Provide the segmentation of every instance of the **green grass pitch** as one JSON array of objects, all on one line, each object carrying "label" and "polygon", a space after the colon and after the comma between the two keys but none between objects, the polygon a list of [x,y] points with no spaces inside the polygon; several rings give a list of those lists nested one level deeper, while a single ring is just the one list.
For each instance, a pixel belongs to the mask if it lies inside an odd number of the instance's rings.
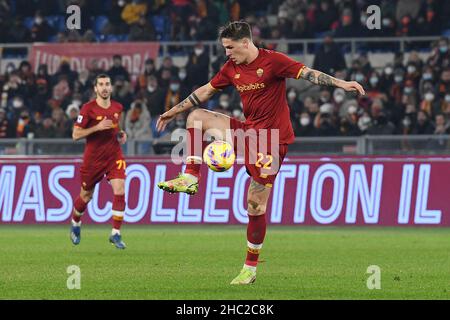
[{"label": "green grass pitch", "polygon": [[[259,264],[257,281],[251,286],[230,286],[229,282],[236,276],[242,267],[246,248],[246,226],[188,226],[184,225],[160,226],[124,226],[122,233],[128,249],[121,251],[108,244],[109,226],[83,225],[81,245],[75,247],[70,243],[68,226],[4,226],[0,227],[0,299],[450,299],[450,229],[442,228],[323,227],[293,227],[269,226],[266,239],[260,259],[266,262]],[[381,267],[381,289],[368,290],[366,283],[369,276],[367,269],[371,264]],[[66,283],[69,276],[66,269],[71,265],[78,265],[81,271],[81,289],[69,290]]]}]

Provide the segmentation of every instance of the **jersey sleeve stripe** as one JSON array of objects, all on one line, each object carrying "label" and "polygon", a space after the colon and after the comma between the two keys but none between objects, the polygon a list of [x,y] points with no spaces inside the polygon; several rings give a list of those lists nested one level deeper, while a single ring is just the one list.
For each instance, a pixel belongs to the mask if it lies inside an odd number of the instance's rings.
[{"label": "jersey sleeve stripe", "polygon": [[306,66],[302,66],[299,71],[296,77],[296,79],[299,79],[302,73]]}]

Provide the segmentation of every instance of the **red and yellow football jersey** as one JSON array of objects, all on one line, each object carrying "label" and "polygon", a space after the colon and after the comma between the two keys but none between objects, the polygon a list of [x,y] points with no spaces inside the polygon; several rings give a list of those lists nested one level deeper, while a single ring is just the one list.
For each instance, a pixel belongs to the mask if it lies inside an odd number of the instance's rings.
[{"label": "red and yellow football jersey", "polygon": [[122,150],[118,141],[117,136],[120,129],[119,127],[119,123],[123,109],[123,106],[118,102],[111,100],[111,105],[107,108],[101,108],[94,99],[83,105],[77,120],[75,126],[82,128],[89,128],[95,126],[105,117],[113,122],[113,128],[111,129],[95,132],[86,137],[86,144],[83,161],[83,166],[88,166],[94,168],[105,167],[116,161],[118,159],[123,159]]},{"label": "red and yellow football jersey", "polygon": [[304,65],[290,58],[284,54],[271,50],[263,49],[259,49],[259,53],[256,59],[249,64],[235,64],[232,60],[228,60],[219,72],[214,76],[210,82],[211,86],[216,89],[222,89],[228,86],[233,85],[239,91],[243,106],[243,111],[246,119],[245,124],[246,128],[263,129],[279,129],[280,144],[291,144],[294,140],[294,134],[291,123],[289,109],[286,98],[286,87],[285,78],[299,78]]}]

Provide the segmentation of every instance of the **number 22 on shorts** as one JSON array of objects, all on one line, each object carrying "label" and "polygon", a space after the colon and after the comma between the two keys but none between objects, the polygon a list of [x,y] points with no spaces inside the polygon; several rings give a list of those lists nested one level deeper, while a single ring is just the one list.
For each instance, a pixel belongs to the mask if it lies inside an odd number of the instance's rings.
[{"label": "number 22 on shorts", "polygon": [[125,160],[118,160],[116,161],[117,167],[118,170],[124,169],[123,170],[127,169],[126,168],[126,164]]}]

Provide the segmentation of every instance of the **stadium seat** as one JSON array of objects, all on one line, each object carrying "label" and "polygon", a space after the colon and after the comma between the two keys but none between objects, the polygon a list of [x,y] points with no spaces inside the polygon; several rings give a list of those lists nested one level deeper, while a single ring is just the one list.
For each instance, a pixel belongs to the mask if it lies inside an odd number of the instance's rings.
[{"label": "stadium seat", "polygon": [[25,17],[24,20],[24,26],[28,29],[30,30],[32,28],[34,21],[34,17]]},{"label": "stadium seat", "polygon": [[442,32],[442,36],[449,37],[450,37],[450,29],[447,29]]},{"label": "stadium seat", "polygon": [[95,34],[101,34],[101,33],[103,29],[109,21],[107,17],[105,16],[98,16],[95,18],[93,30]]}]

